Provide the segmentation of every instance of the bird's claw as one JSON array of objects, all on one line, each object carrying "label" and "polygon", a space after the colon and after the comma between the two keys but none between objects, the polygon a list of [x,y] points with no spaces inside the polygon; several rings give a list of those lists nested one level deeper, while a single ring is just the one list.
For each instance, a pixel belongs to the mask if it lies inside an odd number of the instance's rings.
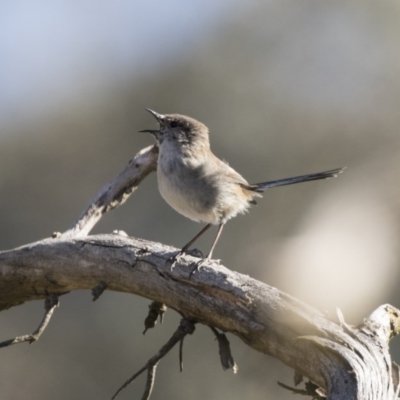
[{"label": "bird's claw", "polygon": [[172,256],[166,261],[170,263],[171,263],[171,270],[173,269],[176,263],[182,255],[183,254],[182,251],[179,251],[179,252]]},{"label": "bird's claw", "polygon": [[178,252],[169,258],[168,261],[169,262],[171,263],[171,269],[173,269],[175,265],[175,264],[179,259],[182,256],[186,254],[191,256],[194,257],[204,259],[203,253],[199,250],[195,248],[190,250],[188,249],[183,249]]},{"label": "bird's claw", "polygon": [[189,280],[195,272],[199,271],[203,264],[211,260],[208,258],[204,258],[200,260],[191,264],[191,267],[194,267],[190,273],[189,276]]},{"label": "bird's claw", "polygon": [[210,259],[209,257],[205,257],[198,261],[191,264],[191,268],[192,266],[193,268],[189,275],[189,278],[196,272],[200,270],[200,269],[204,264],[208,262],[212,262],[217,264],[219,265],[221,264],[221,260],[219,259]]}]

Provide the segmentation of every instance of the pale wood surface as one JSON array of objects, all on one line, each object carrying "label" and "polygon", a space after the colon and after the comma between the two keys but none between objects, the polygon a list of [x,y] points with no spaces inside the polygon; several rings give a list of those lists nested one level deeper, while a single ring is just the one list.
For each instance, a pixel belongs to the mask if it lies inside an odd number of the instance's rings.
[{"label": "pale wood surface", "polygon": [[389,400],[396,399],[399,391],[399,370],[391,360],[388,347],[389,339],[398,334],[400,311],[389,305],[380,306],[357,328],[347,325],[339,311],[337,321],[330,320],[317,310],[274,288],[245,275],[234,272],[217,263],[206,263],[197,271],[192,274],[197,259],[188,255],[180,257],[172,269],[170,258],[178,250],[162,244],[129,237],[121,233],[86,236],[105,212],[122,204],[148,174],[156,169],[157,149],[152,146],[141,151],[117,177],[103,188],[68,231],[38,242],[0,253],[0,311],[28,301],[47,298],[51,295],[61,295],[77,289],[91,289],[103,282],[109,290],[131,293],[165,304],[189,320],[218,328],[237,336],[254,349],[277,358],[294,369],[297,377],[305,376],[321,387],[329,399]]}]

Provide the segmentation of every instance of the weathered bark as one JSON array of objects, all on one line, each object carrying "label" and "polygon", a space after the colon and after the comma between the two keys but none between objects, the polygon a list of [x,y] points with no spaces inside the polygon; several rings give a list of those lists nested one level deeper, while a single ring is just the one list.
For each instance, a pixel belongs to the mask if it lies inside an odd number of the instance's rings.
[{"label": "weathered bark", "polygon": [[176,249],[160,244],[113,234],[91,236],[79,239],[68,239],[60,238],[48,239],[0,254],[0,310],[26,301],[45,298],[49,293],[60,294],[79,289],[91,289],[101,282],[107,283],[107,289],[135,294],[163,303],[179,312],[187,318],[235,334],[256,350],[276,357],[326,390],[328,399],[395,399],[398,392],[398,368],[391,363],[388,347],[388,340],[398,333],[399,311],[388,305],[383,306],[366,320],[360,328],[353,328],[345,324],[343,320],[338,323],[329,320],[319,312],[277,289],[216,264],[207,264],[192,275],[193,265],[198,259],[188,256],[182,257],[172,270],[169,259]]},{"label": "weathered bark", "polygon": [[305,376],[317,384],[330,400],[395,400],[399,392],[399,369],[390,359],[388,341],[399,332],[400,311],[389,305],[382,305],[357,328],[347,325],[339,311],[337,323],[328,319],[323,314],[275,288],[230,270],[216,263],[207,263],[192,274],[195,262],[199,260],[188,255],[180,257],[171,269],[170,257],[178,250],[161,244],[128,237],[121,234],[86,236],[103,213],[121,204],[147,174],[156,168],[157,148],[151,147],[140,152],[120,175],[103,188],[70,230],[58,236],[0,253],[0,311],[33,300],[42,299],[80,289],[91,289],[102,283],[102,288],[135,294],[165,304],[182,314],[186,319],[211,326],[238,336],[252,348],[275,357],[295,369],[297,377]]},{"label": "weathered bark", "polygon": [[86,236],[101,218],[103,214],[123,204],[128,198],[137,188],[143,179],[151,172],[155,171],[157,167],[158,146],[153,145],[143,149],[132,159],[121,173],[103,187],[82,212],[70,229],[63,233],[63,237],[82,237]]}]

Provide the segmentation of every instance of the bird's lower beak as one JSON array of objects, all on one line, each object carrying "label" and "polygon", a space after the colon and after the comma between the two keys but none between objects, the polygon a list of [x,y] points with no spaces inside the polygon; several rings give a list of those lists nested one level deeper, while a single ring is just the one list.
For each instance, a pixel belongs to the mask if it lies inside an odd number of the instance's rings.
[{"label": "bird's lower beak", "polygon": [[157,120],[159,122],[160,122],[165,119],[165,116],[154,111],[154,110],[147,108],[145,109],[152,114]]},{"label": "bird's lower beak", "polygon": [[159,130],[148,129],[144,130],[137,131],[139,132],[145,132],[150,133],[155,135],[160,132]]}]

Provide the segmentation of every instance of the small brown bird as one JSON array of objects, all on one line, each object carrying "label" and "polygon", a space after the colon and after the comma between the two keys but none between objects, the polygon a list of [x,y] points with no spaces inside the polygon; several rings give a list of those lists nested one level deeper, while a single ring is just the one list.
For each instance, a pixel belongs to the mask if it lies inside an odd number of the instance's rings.
[{"label": "small brown bird", "polygon": [[226,163],[215,156],[210,149],[208,128],[202,123],[190,117],[177,114],[170,114],[162,115],[150,109],[146,109],[157,119],[160,129],[139,131],[153,134],[159,145],[159,151],[157,173],[159,191],[169,205],[181,214],[195,221],[206,223],[205,227],[191,240],[185,245],[177,256],[187,251],[192,244],[207,230],[213,225],[218,225],[218,231],[211,248],[205,259],[210,259],[225,224],[228,220],[248,210],[251,204],[255,204],[255,198],[260,197],[262,192],[269,188],[303,182],[336,177],[345,168],[339,168],[322,172],[254,184],[250,184],[238,173]]}]

